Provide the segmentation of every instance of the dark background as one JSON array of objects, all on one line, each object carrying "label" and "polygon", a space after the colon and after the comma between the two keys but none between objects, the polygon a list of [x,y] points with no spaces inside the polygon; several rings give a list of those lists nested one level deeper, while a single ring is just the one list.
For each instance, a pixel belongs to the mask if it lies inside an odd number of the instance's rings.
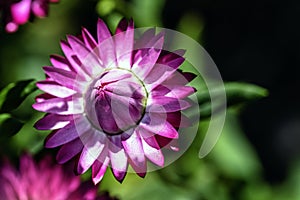
[{"label": "dark background", "polygon": [[300,81],[300,36],[299,22],[300,18],[300,2],[295,0],[281,1],[256,0],[252,1],[241,1],[235,0],[223,1],[219,0],[207,1],[188,0],[184,1],[176,0],[168,0],[164,9],[163,21],[167,28],[176,28],[179,20],[186,12],[194,12],[205,21],[205,27],[203,31],[203,45],[218,66],[224,81],[244,81],[254,83],[267,88],[270,93],[269,97],[247,107],[242,114],[241,119],[245,133],[255,148],[263,164],[265,179],[272,183],[280,183],[286,178],[286,174],[289,164],[300,156],[300,97],[299,93]]}]

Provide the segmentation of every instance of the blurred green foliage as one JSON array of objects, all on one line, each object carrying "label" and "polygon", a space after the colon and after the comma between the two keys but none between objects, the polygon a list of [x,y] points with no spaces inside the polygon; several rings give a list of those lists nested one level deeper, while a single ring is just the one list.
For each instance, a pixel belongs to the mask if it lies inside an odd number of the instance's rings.
[{"label": "blurred green foliage", "polygon": [[[111,194],[126,200],[136,199],[151,200],[169,199],[178,200],[230,200],[234,199],[249,200],[264,200],[268,199],[277,200],[300,199],[299,187],[300,183],[300,163],[294,163],[289,172],[289,177],[282,185],[272,185],[265,181],[262,175],[263,169],[254,149],[245,136],[239,122],[238,117],[244,104],[267,95],[267,90],[249,83],[225,83],[228,105],[233,107],[228,110],[225,126],[220,139],[211,153],[203,159],[198,159],[198,153],[207,127],[210,114],[209,96],[206,90],[198,96],[202,109],[201,116],[205,119],[200,122],[199,132],[192,145],[184,155],[175,162],[159,171],[151,172],[143,179],[134,174],[128,174],[122,185],[116,181],[108,170],[100,186],[100,190],[108,190]],[[85,18],[92,12],[105,19],[111,29],[114,30],[118,22],[123,16],[133,18],[137,27],[162,26],[162,14],[165,1],[159,0],[134,0],[130,1],[120,0],[78,1],[80,0],[66,1],[62,0],[59,4],[51,5],[49,17],[44,19],[38,19],[31,23],[22,26],[16,34],[11,35],[1,32],[0,62],[1,88],[9,83],[27,79],[42,80],[44,76],[41,66],[49,65],[49,54],[62,54],[58,42],[68,34],[80,34],[80,27],[90,23],[96,25],[96,18]],[[1,152],[12,157],[16,157],[24,150],[34,153],[43,151],[43,141],[48,132],[34,130],[33,125],[43,114],[33,111],[31,106],[37,93],[32,85],[32,81],[26,81],[11,84],[0,92],[0,109],[4,114],[0,114],[0,133],[12,131],[11,135],[21,130],[17,135],[7,138],[1,138]],[[178,30],[199,41],[203,40],[201,34],[206,22],[196,14],[187,12],[180,20]],[[14,89],[24,91],[9,94]],[[90,171],[83,176],[84,179],[89,178]],[[6,130],[7,124],[14,129]]]}]

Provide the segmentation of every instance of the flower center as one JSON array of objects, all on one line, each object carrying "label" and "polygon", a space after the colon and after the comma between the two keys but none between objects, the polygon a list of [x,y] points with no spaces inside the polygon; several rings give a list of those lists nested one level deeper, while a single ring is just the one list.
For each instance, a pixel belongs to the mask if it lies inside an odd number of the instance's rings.
[{"label": "flower center", "polygon": [[121,68],[105,70],[101,75],[92,82],[89,87],[85,96],[85,112],[87,117],[95,128],[104,132],[107,134],[112,135],[120,134],[129,129],[137,125],[143,116],[144,114],[147,98],[147,92],[141,80],[134,74],[131,71]]}]

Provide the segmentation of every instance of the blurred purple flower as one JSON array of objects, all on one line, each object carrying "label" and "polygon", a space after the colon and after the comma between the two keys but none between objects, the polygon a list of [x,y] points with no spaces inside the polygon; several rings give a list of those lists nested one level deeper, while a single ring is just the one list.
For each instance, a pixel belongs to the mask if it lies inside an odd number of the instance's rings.
[{"label": "blurred purple flower", "polygon": [[47,16],[49,7],[49,3],[56,3],[60,1],[58,0],[0,0],[0,10],[2,10],[3,14],[3,18],[5,25],[5,30],[10,33],[17,31],[19,25],[22,25],[28,22],[32,16],[42,18]]},{"label": "blurred purple flower", "polygon": [[0,171],[0,198],[7,200],[83,200],[107,200],[112,199],[106,193],[102,196],[97,196],[97,187],[90,182],[86,182],[82,183],[79,176],[76,176],[65,169],[60,165],[54,164],[50,156],[44,158],[38,163],[34,162],[31,156],[24,154],[20,160],[20,166],[18,170],[6,160],[1,164]]},{"label": "blurred purple flower", "polygon": [[92,167],[92,177],[95,185],[101,180],[109,164],[117,180],[122,182],[127,172],[128,164],[130,164],[137,174],[142,177],[146,176],[147,166],[147,159],[158,166],[164,166],[164,157],[160,148],[165,147],[174,150],[179,149],[174,142],[178,137],[178,128],[189,125],[188,119],[181,111],[191,106],[187,97],[195,92],[195,88],[185,85],[196,76],[191,73],[178,71],[179,66],[184,62],[183,50],[168,52],[163,49],[164,33],[155,34],[155,29],[150,29],[143,34],[140,39],[134,42],[134,27],[132,19],[129,24],[125,18],[121,21],[116,29],[116,33],[113,37],[104,22],[98,19],[97,42],[84,27],[81,37],[67,36],[67,41],[61,41],[61,47],[66,57],[55,55],[51,56],[51,61],[54,67],[43,67],[48,79],[37,83],[38,87],[46,93],[38,96],[33,107],[37,110],[49,113],[45,117],[38,121],[35,126],[38,130],[56,130],[46,138],[45,147],[50,148],[62,146],[57,156],[58,163],[64,163],[78,155],[76,173],[82,174]]}]

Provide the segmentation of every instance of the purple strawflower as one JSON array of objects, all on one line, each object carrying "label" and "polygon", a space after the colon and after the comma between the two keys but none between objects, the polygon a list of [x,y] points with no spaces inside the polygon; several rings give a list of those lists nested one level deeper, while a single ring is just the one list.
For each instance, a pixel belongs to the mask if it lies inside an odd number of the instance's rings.
[{"label": "purple strawflower", "polygon": [[45,146],[51,148],[62,146],[57,156],[58,163],[64,163],[78,155],[76,173],[81,174],[85,172],[91,167],[93,180],[96,185],[102,178],[109,164],[117,180],[121,182],[125,178],[129,163],[139,176],[144,177],[147,171],[147,159],[158,166],[164,166],[164,157],[161,150],[163,147],[173,150],[179,150],[175,143],[178,136],[178,128],[190,125],[187,117],[180,112],[190,107],[190,101],[186,98],[195,92],[194,88],[186,85],[196,76],[192,73],[184,72],[177,70],[183,62],[183,50],[168,52],[163,49],[164,33],[155,34],[155,29],[149,29],[138,40],[134,41],[134,27],[132,19],[129,23],[124,19],[120,22],[113,37],[104,22],[98,19],[97,42],[87,30],[83,28],[81,37],[68,36],[66,41],[61,42],[62,49],[66,57],[55,55],[51,57],[52,66],[43,67],[48,79],[37,83],[38,87],[45,92],[36,98],[36,103],[32,106],[37,110],[49,113],[36,123],[35,127],[40,130],[56,130],[46,139]]},{"label": "purple strawflower", "polygon": [[107,200],[112,199],[106,194],[97,197],[97,187],[91,182],[81,182],[80,177],[71,173],[60,165],[54,164],[51,157],[47,156],[37,163],[29,155],[25,154],[20,158],[20,165],[18,169],[16,168],[7,160],[2,163],[0,167],[0,199],[9,200],[85,200]]},{"label": "purple strawflower", "polygon": [[17,31],[19,25],[22,25],[28,22],[32,16],[42,18],[47,16],[49,7],[49,3],[56,3],[60,1],[58,0],[0,0],[0,9],[3,10],[3,18],[5,25],[5,30],[10,33]]}]

